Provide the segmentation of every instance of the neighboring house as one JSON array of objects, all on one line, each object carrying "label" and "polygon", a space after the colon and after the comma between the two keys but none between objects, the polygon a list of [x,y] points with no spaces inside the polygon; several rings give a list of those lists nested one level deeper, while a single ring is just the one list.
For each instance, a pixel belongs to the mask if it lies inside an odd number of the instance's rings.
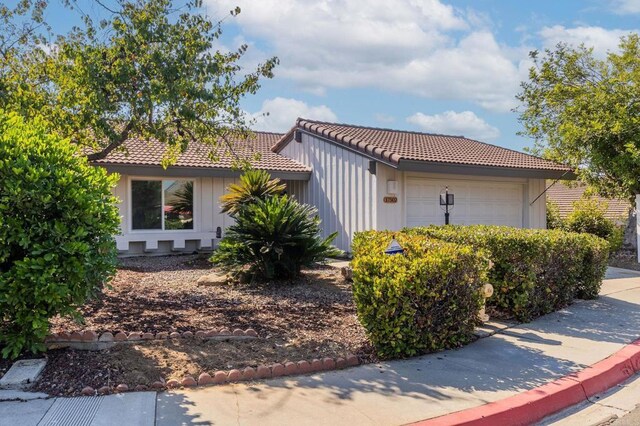
[{"label": "neighboring house", "polygon": [[[554,183],[550,181],[546,183],[550,186],[546,193],[548,200],[556,204],[558,207],[560,215],[563,219],[567,217],[567,215],[573,211],[573,206],[575,202],[581,200],[587,188],[586,185],[568,186],[561,181]],[[598,195],[592,195],[588,197],[602,202],[606,202],[608,206],[605,216],[620,225],[626,225],[631,207],[631,205],[627,200],[621,199],[615,199],[605,198]]]},{"label": "neighboring house", "polygon": [[[235,149],[240,155],[259,151],[261,157],[254,165],[285,181],[289,192],[301,201],[317,207],[325,235],[338,230],[336,246],[348,252],[354,232],[370,229],[398,230],[402,227],[444,223],[444,207],[440,205],[440,196],[446,189],[455,196],[449,219],[452,224],[499,224],[519,227],[546,228],[546,206],[544,198],[545,179],[573,178],[571,170],[565,166],[526,154],[461,137],[373,128],[298,119],[295,126],[285,135],[257,132],[255,140],[246,142]],[[121,151],[95,163],[122,175],[115,194],[121,199],[122,234],[116,238],[119,250],[128,254],[168,252],[172,250],[194,250],[214,248],[232,219],[220,213],[218,198],[240,174],[232,169],[231,157],[223,153],[216,162],[210,160],[207,147],[192,143],[174,165],[165,170],[160,166],[165,147],[161,144],[134,140],[126,143],[127,155]],[[190,186],[193,197],[192,217],[186,207],[177,215],[166,201]],[[172,221],[165,218],[172,213]]]}]

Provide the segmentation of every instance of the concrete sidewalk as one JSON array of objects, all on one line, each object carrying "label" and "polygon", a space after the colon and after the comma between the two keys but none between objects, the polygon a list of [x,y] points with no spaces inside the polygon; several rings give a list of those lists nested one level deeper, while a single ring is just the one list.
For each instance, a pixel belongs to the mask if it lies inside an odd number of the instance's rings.
[{"label": "concrete sidewalk", "polygon": [[74,424],[153,424],[162,425],[196,424],[203,425],[284,425],[398,425],[438,416],[499,400],[539,386],[598,362],[640,337],[640,272],[610,268],[599,299],[594,301],[579,301],[565,310],[548,315],[531,323],[513,327],[457,350],[446,351],[404,361],[386,362],[326,373],[258,382],[161,393],[155,398],[153,393],[130,393],[117,396],[0,403],[0,425],[68,424],[79,417],[62,417],[64,413],[81,412],[83,406],[90,413]]}]

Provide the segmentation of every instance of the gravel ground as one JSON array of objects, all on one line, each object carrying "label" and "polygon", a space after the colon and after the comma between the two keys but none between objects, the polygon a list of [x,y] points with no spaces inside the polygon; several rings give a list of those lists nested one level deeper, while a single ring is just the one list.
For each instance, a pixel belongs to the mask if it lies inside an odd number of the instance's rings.
[{"label": "gravel ground", "polygon": [[203,286],[196,283],[199,277],[212,272],[209,262],[198,255],[123,259],[115,279],[99,298],[82,307],[85,324],[79,324],[70,319],[57,318],[52,321],[52,332],[91,329],[99,332],[138,331],[195,331],[201,329],[254,328],[261,338],[253,341],[199,342],[194,340],[153,342],[118,346],[99,352],[85,352],[66,349],[48,352],[49,363],[36,389],[55,395],[75,395],[86,385],[96,388],[110,384],[146,385],[161,378],[170,379],[223,369],[240,368],[266,363],[293,361],[329,356],[336,357],[354,353],[366,362],[375,361],[373,351],[357,318],[350,285],[341,278],[338,268],[327,266],[305,271],[300,279],[288,283],[236,284],[217,286]]}]

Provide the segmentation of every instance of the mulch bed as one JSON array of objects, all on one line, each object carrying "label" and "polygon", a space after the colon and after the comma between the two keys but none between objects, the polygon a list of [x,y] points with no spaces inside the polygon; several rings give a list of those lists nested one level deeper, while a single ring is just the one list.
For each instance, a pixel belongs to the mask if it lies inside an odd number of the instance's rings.
[{"label": "mulch bed", "polygon": [[84,386],[98,387],[126,383],[131,387],[140,384],[147,385],[162,378],[179,380],[187,374],[197,377],[200,373],[273,363],[327,357],[343,357],[348,354],[355,354],[364,362],[375,361],[373,351],[357,318],[350,283],[343,280],[338,269],[328,266],[304,271],[301,279],[285,283],[239,284],[205,286],[195,283],[199,277],[212,272],[210,264],[205,258],[194,255],[122,259],[117,275],[99,298],[88,303],[82,309],[84,325],[67,318],[55,318],[52,322],[52,332],[91,329],[99,333],[125,331],[159,332],[188,331],[228,328],[255,329],[261,338],[247,341],[200,341],[193,339],[142,342],[134,344],[118,345],[108,350],[88,352],[65,349],[48,351],[49,362],[35,389],[54,395],[77,395]]}]

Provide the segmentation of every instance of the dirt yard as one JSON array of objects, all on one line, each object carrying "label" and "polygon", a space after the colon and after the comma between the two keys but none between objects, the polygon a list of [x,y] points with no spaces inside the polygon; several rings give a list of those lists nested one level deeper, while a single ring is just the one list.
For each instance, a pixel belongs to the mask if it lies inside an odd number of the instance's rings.
[{"label": "dirt yard", "polygon": [[342,279],[338,269],[329,266],[305,271],[300,279],[291,283],[239,284],[205,286],[197,284],[197,278],[212,272],[208,260],[197,256],[173,256],[165,257],[123,259],[116,277],[100,298],[89,303],[82,310],[86,323],[78,324],[69,319],[56,318],[52,325],[52,332],[89,329],[99,332],[191,331],[227,328],[254,328],[261,338],[249,341],[198,341],[194,339],[159,341],[122,345],[99,352],[86,352],[67,349],[48,352],[49,363],[36,388],[54,395],[75,395],[85,386],[98,387],[123,383],[133,386],[140,384],[147,385],[160,379],[179,379],[188,373],[197,377],[201,373],[250,366],[331,356],[336,357],[352,353],[365,362],[374,360],[372,349],[357,318],[350,285]]}]

